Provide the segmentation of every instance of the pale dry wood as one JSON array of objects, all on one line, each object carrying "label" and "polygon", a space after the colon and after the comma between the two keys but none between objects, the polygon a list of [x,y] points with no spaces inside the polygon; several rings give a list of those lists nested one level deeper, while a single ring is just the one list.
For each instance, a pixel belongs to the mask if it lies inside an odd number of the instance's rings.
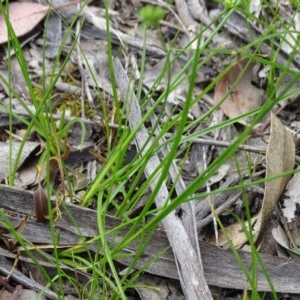
[{"label": "pale dry wood", "polygon": [[[205,279],[203,270],[198,257],[192,246],[191,241],[185,230],[182,222],[176,214],[172,212],[161,221],[168,237],[172,249],[176,258],[176,261],[180,275],[182,289],[187,299],[213,299],[210,293]],[[126,73],[118,59],[115,60],[115,75],[119,90],[126,107],[129,118],[129,122],[132,130],[139,128],[135,137],[136,145],[141,155],[146,154],[151,145],[149,143],[149,135],[145,126],[141,125],[142,117],[138,101],[133,91],[133,86],[129,81]],[[157,208],[163,208],[169,200],[169,192],[164,182],[159,188],[155,201]],[[150,177],[160,165],[160,161],[157,155],[153,154],[149,159],[145,169],[145,173],[146,177]],[[148,183],[152,191],[156,190],[159,179],[157,175]]]},{"label": "pale dry wood", "polygon": [[[189,201],[184,203],[180,205],[181,211],[180,217],[182,221],[186,231],[189,237],[193,248],[197,256],[198,261],[203,269],[200,251],[198,242],[198,238],[195,213],[195,205],[194,201]],[[186,187],[185,183],[182,177],[179,172],[177,165],[174,160],[173,160],[170,166],[169,173],[172,180],[175,184],[175,190],[178,195],[185,191]],[[164,157],[167,157],[170,151],[169,147],[166,143],[166,140],[164,136],[161,136],[159,143],[160,145],[164,144],[167,146],[162,147],[161,151]],[[152,127],[156,129],[154,134],[158,136],[161,131],[161,129],[156,116],[153,114],[151,118]]]},{"label": "pale dry wood", "polygon": [[[199,242],[200,245],[206,279],[209,284],[226,288],[240,289],[244,289],[246,284],[246,278],[235,257],[230,250],[224,250],[205,242]],[[60,235],[60,242],[65,244],[70,243],[77,243],[80,237],[85,236],[90,238],[99,234],[98,229],[97,216],[95,211],[75,205],[65,203],[62,209],[62,216],[55,225],[55,229]],[[276,292],[285,293],[300,293],[300,264],[299,260],[282,258],[275,256],[264,254],[260,254],[261,258],[264,264],[274,286]],[[33,193],[29,191],[25,191],[7,186],[0,185],[0,191],[1,207],[16,213],[25,214],[32,216],[34,211],[33,198]],[[178,274],[176,269],[173,255],[170,248],[159,257],[148,267],[147,272],[152,274],[169,278],[178,279]],[[169,243],[164,230],[156,230],[144,252],[137,262],[136,268],[143,267],[149,260],[154,258],[159,252],[169,247]],[[52,244],[52,240],[49,225],[37,224],[31,217],[21,235],[26,239],[34,243]],[[262,272],[260,267],[258,267],[257,287],[258,291],[270,291],[270,287]],[[119,233],[118,238],[113,234],[107,236],[107,242],[113,249],[125,235],[129,229],[125,227]],[[121,220],[107,215],[105,223],[107,232],[121,225]],[[244,264],[248,270],[251,270],[252,258],[250,253],[238,251]],[[131,254],[135,254],[139,246],[139,241],[135,241],[124,249],[124,253]],[[123,257],[119,256],[117,260],[125,265],[131,264],[131,257]],[[1,251],[0,255],[13,258],[15,254],[10,252]],[[90,249],[96,251],[100,251],[96,244],[91,244]],[[76,220],[77,227],[69,216]],[[20,221],[15,219],[14,223],[18,223]],[[14,276],[17,283],[18,276]],[[8,217],[12,220],[15,218]],[[252,288],[248,285],[248,289]]]}]

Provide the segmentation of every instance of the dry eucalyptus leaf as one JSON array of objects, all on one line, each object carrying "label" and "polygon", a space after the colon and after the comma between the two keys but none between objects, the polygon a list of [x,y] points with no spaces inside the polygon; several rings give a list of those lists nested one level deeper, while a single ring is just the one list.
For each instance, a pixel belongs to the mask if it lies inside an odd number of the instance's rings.
[{"label": "dry eucalyptus leaf", "polygon": [[[220,103],[218,102],[223,101],[220,107],[224,114],[230,118],[234,118],[242,115],[260,106],[264,98],[264,90],[258,88],[252,84],[253,72],[257,64],[254,62],[250,62],[245,58],[240,60],[234,65],[231,68],[221,79],[215,86],[215,92],[214,97],[215,103]],[[248,124],[246,119],[240,119],[238,122],[244,125]],[[226,98],[223,102],[224,96]]]},{"label": "dry eucalyptus leaf", "polygon": [[300,173],[298,172],[299,173],[295,173],[293,177],[289,182],[287,186],[287,191],[286,191],[283,203],[283,209],[282,209],[284,217],[286,218],[287,222],[292,222],[295,217],[295,213],[297,208],[300,204],[300,192],[299,188],[300,184]]},{"label": "dry eucalyptus leaf", "polygon": [[277,227],[272,230],[272,233],[273,237],[278,244],[287,250],[292,252],[298,255],[300,255],[300,248],[296,247],[298,246],[293,246],[286,233],[283,228],[279,225]]},{"label": "dry eucalyptus leaf", "polygon": [[[102,89],[109,94],[113,95],[109,72],[108,62],[108,58],[107,54],[103,51],[97,51],[85,52],[84,58],[82,58],[82,62],[86,71],[87,77],[88,82],[90,86],[97,87]],[[88,44],[82,42],[81,46]]]},{"label": "dry eucalyptus leaf", "polygon": [[293,175],[292,179],[288,183],[284,199],[283,204],[282,212],[285,219],[286,223],[284,227],[288,234],[285,232],[280,232],[280,230],[283,231],[283,229],[278,227],[272,231],[272,234],[277,243],[283,247],[300,255],[300,234],[299,230],[300,220],[296,211],[299,206],[300,202],[299,196],[300,196],[299,190],[300,178],[300,173],[298,172]]},{"label": "dry eucalyptus leaf", "polygon": [[[178,75],[182,70],[182,66],[178,61],[174,60],[174,62],[170,63],[167,61],[172,61],[172,58],[170,59],[163,58],[153,66],[147,66],[144,75],[144,79],[143,84],[149,89],[153,88],[154,85],[157,84],[157,80],[158,76],[164,72],[164,76],[161,79],[156,89],[162,91],[166,89],[170,84]],[[188,80],[184,80],[170,91],[166,100],[166,111],[170,114],[175,105],[183,103],[185,98],[186,93],[189,84]],[[165,72],[166,66],[168,64],[168,68],[169,68],[167,72]]]},{"label": "dry eucalyptus leaf", "polygon": [[[9,143],[1,142],[0,143],[0,167],[1,165],[0,172],[0,181],[3,181],[9,174],[9,159],[13,160],[12,161],[13,168],[15,163],[21,144],[20,142],[13,142],[12,144],[11,151]],[[37,148],[41,144],[34,142],[26,142],[22,150],[21,156],[20,156],[18,168],[30,155],[30,154],[37,150]]]},{"label": "dry eucalyptus leaf", "polygon": [[[278,118],[273,114],[271,114],[271,129],[269,142],[266,155],[266,178],[275,176],[294,168],[295,158],[295,146],[293,138]],[[290,176],[281,176],[275,179],[266,181],[265,186],[264,196],[260,212],[251,219],[252,229],[252,234],[255,242],[265,222],[274,209],[279,199],[285,188]],[[236,248],[243,246],[247,242],[247,238],[239,223],[235,223],[226,228],[227,233]],[[223,245],[227,243],[225,236],[221,232],[218,244]]]},{"label": "dry eucalyptus leaf", "polygon": [[[273,114],[271,114],[271,128],[270,139],[267,150],[266,157],[266,177],[275,176],[283,172],[294,169],[295,159],[295,145],[294,140],[291,134],[284,126],[278,118]],[[286,185],[290,178],[290,176],[283,176],[273,180],[267,181],[265,187],[265,195],[263,203],[262,211],[263,211],[262,215],[264,220],[274,209],[275,205],[279,199],[285,189]]]},{"label": "dry eucalyptus leaf", "polygon": [[[0,72],[1,76],[0,80],[0,84],[4,89],[7,95],[10,95],[11,91],[12,88],[14,92],[14,95],[17,95],[21,97],[26,97],[28,100],[30,97],[30,95],[28,87],[25,80],[17,57],[15,56],[14,56],[10,58],[10,65],[9,70],[3,70]],[[15,109],[21,107],[21,111],[25,109],[22,106],[19,102],[20,101],[15,101],[13,102],[17,102],[17,106],[14,106]]]},{"label": "dry eucalyptus leaf", "polygon": [[279,225],[273,229],[272,232],[273,237],[279,245],[280,245],[284,248],[288,250],[289,250],[289,241],[287,236],[283,228]]},{"label": "dry eucalyptus leaf", "polygon": [[[11,25],[13,28],[17,37],[23,36],[28,33],[38,25],[41,20],[45,17],[48,11],[48,6],[46,5],[30,2],[13,2],[9,4],[9,18]],[[7,28],[5,20],[3,16],[4,15],[0,15],[0,44],[6,43],[8,41]]]},{"label": "dry eucalyptus leaf", "polygon": [[33,152],[19,168],[18,171],[18,175],[15,182],[15,186],[20,187],[18,188],[23,188],[27,189],[29,185],[34,185],[38,183],[37,172],[37,167],[40,156]]}]

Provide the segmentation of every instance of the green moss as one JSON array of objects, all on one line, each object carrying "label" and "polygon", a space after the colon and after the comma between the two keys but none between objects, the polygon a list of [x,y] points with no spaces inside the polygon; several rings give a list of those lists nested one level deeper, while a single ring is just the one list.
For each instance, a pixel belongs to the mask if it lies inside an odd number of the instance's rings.
[{"label": "green moss", "polygon": [[[82,105],[80,97],[77,95],[72,95],[65,93],[61,93],[63,94],[59,94],[55,97],[57,98],[56,111],[57,112],[64,110],[68,110],[71,112],[72,116],[79,117],[82,115]],[[89,118],[93,118],[96,114],[95,108],[91,106],[88,100],[84,98],[84,112],[86,117]]]}]

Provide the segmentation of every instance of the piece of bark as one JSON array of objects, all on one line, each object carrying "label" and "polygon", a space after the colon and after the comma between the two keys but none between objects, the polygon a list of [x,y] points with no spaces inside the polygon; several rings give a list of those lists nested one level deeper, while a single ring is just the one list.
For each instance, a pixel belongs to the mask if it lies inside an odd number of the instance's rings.
[{"label": "piece of bark", "polygon": [[[247,279],[231,250],[224,250],[206,242],[199,242],[205,274],[208,284],[228,288],[239,289],[243,290],[247,284]],[[99,235],[96,211],[71,204],[65,203],[61,208],[62,216],[55,225],[55,230],[60,233],[60,244],[77,243],[82,235],[89,238]],[[285,293],[300,293],[300,262],[267,254],[259,254],[270,278],[276,292]],[[33,194],[34,193],[2,185],[0,185],[0,206],[5,209],[18,213],[27,214],[32,217],[34,213]],[[147,271],[152,274],[168,278],[179,279],[171,249],[168,249],[148,266]],[[163,230],[156,230],[152,237],[143,254],[137,262],[136,268],[143,267],[161,251],[166,249],[170,246],[165,233]],[[49,225],[39,224],[32,219],[26,224],[21,236],[34,243],[45,244],[52,243],[52,240]],[[117,261],[125,265],[129,265],[132,261],[132,254],[136,253],[139,248],[139,241],[135,241],[123,249],[124,253],[131,254],[131,257],[119,256]],[[257,268],[257,291],[271,291],[270,287],[260,267]],[[129,227],[123,227],[118,234],[118,238],[113,234],[107,236],[107,243],[113,249],[129,230]],[[105,231],[108,232],[120,226],[121,220],[111,216],[107,215],[105,222],[106,226]],[[246,269],[250,270],[253,259],[251,253],[247,253],[242,251],[238,251],[242,261],[245,265]],[[96,244],[90,244],[91,250],[99,251]],[[9,253],[10,257],[14,257],[14,253]],[[9,254],[0,253],[3,257]],[[76,220],[76,227],[73,221]],[[16,224],[20,220],[15,220]],[[252,288],[248,285],[249,290]]]}]

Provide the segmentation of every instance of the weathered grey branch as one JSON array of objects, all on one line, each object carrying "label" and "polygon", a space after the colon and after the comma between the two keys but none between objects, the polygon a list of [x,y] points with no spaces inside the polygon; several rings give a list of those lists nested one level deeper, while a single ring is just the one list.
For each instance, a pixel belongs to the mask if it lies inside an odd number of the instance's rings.
[{"label": "weathered grey branch", "polygon": [[[196,216],[195,205],[194,201],[189,201],[181,204],[181,211],[182,209],[181,218],[182,222],[187,233],[189,237],[193,248],[197,256],[198,261],[202,268],[203,268],[199,246],[196,222]],[[182,177],[179,173],[177,165],[174,160],[172,162],[169,171],[170,176],[172,180],[175,184],[175,190],[178,195],[185,191],[186,187],[185,183]],[[152,125],[156,130],[155,134],[159,135],[161,129],[157,119],[155,115],[152,115],[151,120]],[[165,157],[169,154],[170,150],[167,144],[161,151],[164,157]],[[166,141],[165,137],[160,138],[160,144],[164,144]]]},{"label": "weathered grey branch", "polygon": [[[163,225],[178,264],[182,288],[187,299],[212,299],[208,286],[205,279],[203,270],[189,238],[186,232],[182,222],[177,215],[173,212],[162,220]],[[134,93],[132,85],[129,81],[127,75],[118,59],[115,60],[115,75],[117,83],[128,113],[130,126],[134,130],[139,127],[139,130],[136,135],[135,140],[141,155],[145,155],[150,147],[149,142],[149,135],[145,126],[141,122],[142,118],[138,101]],[[160,187],[155,200],[156,206],[160,208],[164,207],[169,199],[169,193],[164,182]],[[145,169],[145,176],[150,177],[160,165],[160,161],[157,155],[155,154],[150,157]],[[150,182],[150,189],[154,191],[158,183],[158,177],[156,176]]]},{"label": "weathered grey branch", "polygon": [[[251,286],[247,285],[247,279],[231,250],[224,250],[205,242],[200,242],[201,255],[206,279],[209,284],[226,288],[244,289],[246,285],[249,290]],[[49,225],[40,224],[36,223],[32,217],[34,212],[33,193],[2,185],[0,185],[0,207],[19,214],[27,214],[31,217],[21,235],[27,240],[33,243],[42,244],[52,244],[52,239]],[[55,225],[55,231],[60,234],[60,244],[78,243],[79,237],[84,236],[90,238],[99,235],[96,211],[71,204],[65,203],[61,208],[62,216]],[[156,275],[168,278],[179,279],[171,249],[167,250],[160,256],[155,259],[156,255],[169,247],[169,243],[164,230],[156,230],[151,239],[144,252],[137,262],[136,268],[143,268],[149,261],[154,259],[152,264],[147,268],[147,272]],[[267,271],[276,292],[285,293],[300,293],[300,262],[293,259],[288,259],[266,254],[261,254],[260,256]],[[270,291],[271,289],[260,267],[257,268],[257,285],[256,287],[258,291]],[[118,241],[122,239],[130,228],[124,226],[118,233],[118,238],[113,234],[107,236],[107,242],[112,248],[118,246]],[[107,232],[112,230],[120,226],[121,220],[111,216],[106,215],[105,223]],[[251,253],[246,253],[242,251],[238,251],[241,258],[247,269],[251,269],[252,260]],[[139,241],[135,241],[123,249],[124,253],[133,255],[139,248]],[[131,256],[124,255],[117,258],[117,261],[127,266],[131,264]],[[14,258],[17,254],[7,251],[3,251],[0,247],[0,255],[10,258]],[[96,244],[90,244],[90,250],[100,251]],[[20,220],[7,216],[14,224],[18,224]],[[18,273],[14,273],[14,280],[21,283],[18,279]],[[21,255],[20,260],[28,261],[28,258]],[[12,268],[8,268],[6,275]],[[76,225],[72,222],[76,219]],[[44,266],[49,267],[49,263]],[[4,270],[0,270],[3,275]]]}]

